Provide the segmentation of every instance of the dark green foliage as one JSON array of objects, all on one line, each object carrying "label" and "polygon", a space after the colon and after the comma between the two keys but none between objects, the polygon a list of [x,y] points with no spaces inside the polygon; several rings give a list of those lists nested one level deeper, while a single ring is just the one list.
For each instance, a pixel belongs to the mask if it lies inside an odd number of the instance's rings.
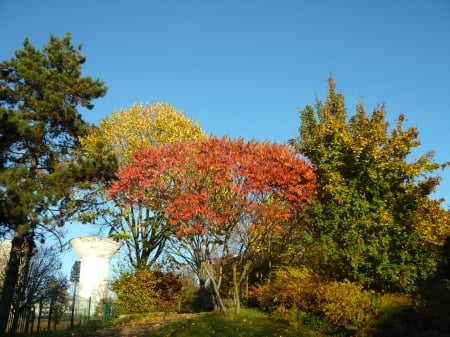
[{"label": "dark green foliage", "polygon": [[102,81],[82,76],[81,66],[87,58],[80,53],[81,47],[75,48],[71,43],[71,37],[69,33],[62,39],[52,36],[42,50],[38,50],[26,39],[21,50],[17,50],[14,57],[0,63],[0,228],[2,235],[8,234],[13,236],[13,246],[6,275],[4,288],[0,300],[0,332],[4,330],[13,292],[17,283],[20,255],[31,254],[34,238],[39,235],[43,236],[48,231],[53,231],[63,224],[70,215],[71,209],[69,196],[79,177],[80,163],[71,164],[73,155],[79,146],[78,137],[84,134],[87,126],[83,121],[77,108],[82,107],[92,109],[92,100],[104,96],[107,90]]},{"label": "dark green foliage", "polygon": [[50,213],[55,210],[64,211],[67,205],[65,198],[73,183],[73,166],[68,165],[73,152],[79,147],[78,136],[85,134],[86,126],[77,110],[79,106],[89,108],[93,107],[91,100],[105,95],[106,91],[102,81],[81,76],[81,67],[86,57],[80,53],[80,48],[76,49],[71,44],[71,37],[68,33],[63,40],[53,36],[42,51],[37,50],[25,39],[23,50],[17,50],[14,58],[0,63],[1,74],[0,79],[0,144],[2,144],[0,155],[0,186],[2,186],[0,198],[0,225],[4,230],[15,231],[15,226],[27,224],[33,230],[38,224],[47,225],[58,225]]},{"label": "dark green foliage", "polygon": [[201,287],[195,293],[193,306],[194,312],[204,312],[211,311],[215,308],[214,307],[212,292],[209,288]]},{"label": "dark green foliage", "polygon": [[79,282],[80,274],[80,270],[81,262],[79,261],[75,261],[72,267],[70,277],[70,282],[75,283],[75,284]]},{"label": "dark green foliage", "polygon": [[191,282],[184,280],[183,285],[181,292],[181,297],[179,306],[178,311],[182,313],[195,313],[212,311],[214,307],[212,292],[209,288],[205,287],[201,287]]},{"label": "dark green foliage", "polygon": [[422,306],[417,316],[417,321],[412,323],[420,322],[422,326],[431,329],[433,328],[450,334],[450,280],[446,279],[434,279],[436,280],[431,280],[421,283],[419,290]]}]

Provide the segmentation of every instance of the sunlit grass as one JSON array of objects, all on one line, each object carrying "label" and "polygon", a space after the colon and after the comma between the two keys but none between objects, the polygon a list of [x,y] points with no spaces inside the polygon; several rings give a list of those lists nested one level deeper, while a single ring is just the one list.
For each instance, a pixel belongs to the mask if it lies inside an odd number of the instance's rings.
[{"label": "sunlit grass", "polygon": [[265,314],[255,310],[244,309],[238,316],[229,312],[226,316],[218,313],[208,313],[192,318],[170,324],[151,333],[148,337],[221,337],[236,337],[241,336],[268,337],[272,336],[281,337],[306,336],[313,336],[306,334],[299,334],[299,330],[292,327],[283,322],[276,320]]},{"label": "sunlit grass", "polygon": [[[237,337],[241,336],[254,337],[338,337],[345,336],[315,316],[307,316],[298,324],[288,324],[287,321],[254,309],[243,309],[239,315],[230,312],[226,315],[218,313],[186,314],[165,313],[140,315],[133,315],[113,320],[95,327],[87,326],[71,331],[62,331],[51,334],[56,337],[108,336],[111,331],[105,330],[115,326],[120,326],[129,331],[125,335],[129,336],[132,330],[142,324],[150,324],[154,326],[145,337]],[[40,337],[47,336],[47,332],[39,334],[25,335],[31,337]],[[99,330],[98,334],[93,330]]]}]

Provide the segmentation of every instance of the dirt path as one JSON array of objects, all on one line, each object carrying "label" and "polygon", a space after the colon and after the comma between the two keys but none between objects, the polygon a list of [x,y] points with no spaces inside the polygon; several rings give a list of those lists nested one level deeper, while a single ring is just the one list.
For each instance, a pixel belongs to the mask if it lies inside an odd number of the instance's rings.
[{"label": "dirt path", "polygon": [[115,326],[96,329],[80,332],[74,332],[66,336],[68,337],[143,337],[148,335],[153,330],[171,323],[177,321],[183,320],[195,316],[195,314],[172,314],[171,313],[164,315],[159,315],[155,317],[149,317],[125,323]]}]

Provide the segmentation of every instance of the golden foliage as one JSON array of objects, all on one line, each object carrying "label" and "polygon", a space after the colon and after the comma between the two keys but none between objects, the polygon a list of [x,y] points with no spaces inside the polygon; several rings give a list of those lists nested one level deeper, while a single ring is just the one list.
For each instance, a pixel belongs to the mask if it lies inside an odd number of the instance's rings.
[{"label": "golden foliage", "polygon": [[315,311],[318,285],[318,279],[308,268],[289,268],[277,270],[272,280],[259,288],[256,292],[256,296],[259,304],[262,309],[268,311],[276,311],[282,315],[292,308],[296,308],[306,312]]},{"label": "golden foliage", "polygon": [[98,154],[98,144],[101,143],[111,151],[116,154],[121,163],[126,162],[130,159],[132,154],[138,150],[150,147],[158,147],[162,145],[182,140],[195,140],[207,137],[200,125],[190,120],[182,111],[178,110],[168,103],[160,102],[151,104],[134,104],[127,110],[122,109],[118,112],[114,112],[108,117],[101,121],[98,128],[92,130],[88,136],[80,139],[87,152],[91,154]]},{"label": "golden foliage", "polygon": [[440,204],[442,200],[425,199],[419,210],[420,216],[415,219],[414,225],[417,231],[421,234],[424,241],[439,246],[443,246],[448,238],[450,237],[450,215],[449,211],[442,208]]},{"label": "golden foliage", "polygon": [[313,314],[322,316],[337,326],[350,330],[366,331],[402,312],[415,307],[416,303],[413,296],[405,293],[377,293],[366,290],[361,286],[347,280],[341,281],[331,281],[317,275],[311,270],[307,268],[287,268],[278,270],[268,282],[256,289],[254,293],[261,309],[276,313],[293,325],[298,325],[303,313]]},{"label": "golden foliage", "polygon": [[318,301],[321,310],[327,319],[339,326],[346,328],[361,328],[367,326],[371,321],[373,316],[372,311],[373,304],[372,298],[373,296],[370,292],[366,291],[360,286],[346,280],[342,282],[335,282],[325,283],[320,286]]},{"label": "golden foliage", "polygon": [[156,311],[171,312],[175,311],[179,300],[182,287],[182,281],[180,276],[170,272],[165,273],[158,270],[153,271],[142,269],[132,274],[123,273],[120,278],[114,281],[112,286],[113,290],[117,295],[117,303],[121,313],[131,314]]}]

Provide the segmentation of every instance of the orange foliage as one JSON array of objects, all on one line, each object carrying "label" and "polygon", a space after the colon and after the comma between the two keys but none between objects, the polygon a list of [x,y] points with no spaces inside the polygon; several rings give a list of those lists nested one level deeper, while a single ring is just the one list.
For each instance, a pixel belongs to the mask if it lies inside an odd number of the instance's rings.
[{"label": "orange foliage", "polygon": [[252,141],[247,143],[242,139],[219,138],[213,137],[208,139],[196,142],[182,142],[169,144],[158,148],[150,148],[138,151],[133,156],[130,164],[120,170],[117,181],[111,186],[108,197],[118,202],[122,202],[131,206],[136,203],[143,203],[151,209],[163,209],[170,219],[170,223],[178,226],[178,235],[200,233],[244,220],[254,224],[272,225],[275,232],[282,230],[276,220],[288,219],[300,203],[307,202],[316,189],[316,178],[313,168],[288,146],[274,143]]}]

